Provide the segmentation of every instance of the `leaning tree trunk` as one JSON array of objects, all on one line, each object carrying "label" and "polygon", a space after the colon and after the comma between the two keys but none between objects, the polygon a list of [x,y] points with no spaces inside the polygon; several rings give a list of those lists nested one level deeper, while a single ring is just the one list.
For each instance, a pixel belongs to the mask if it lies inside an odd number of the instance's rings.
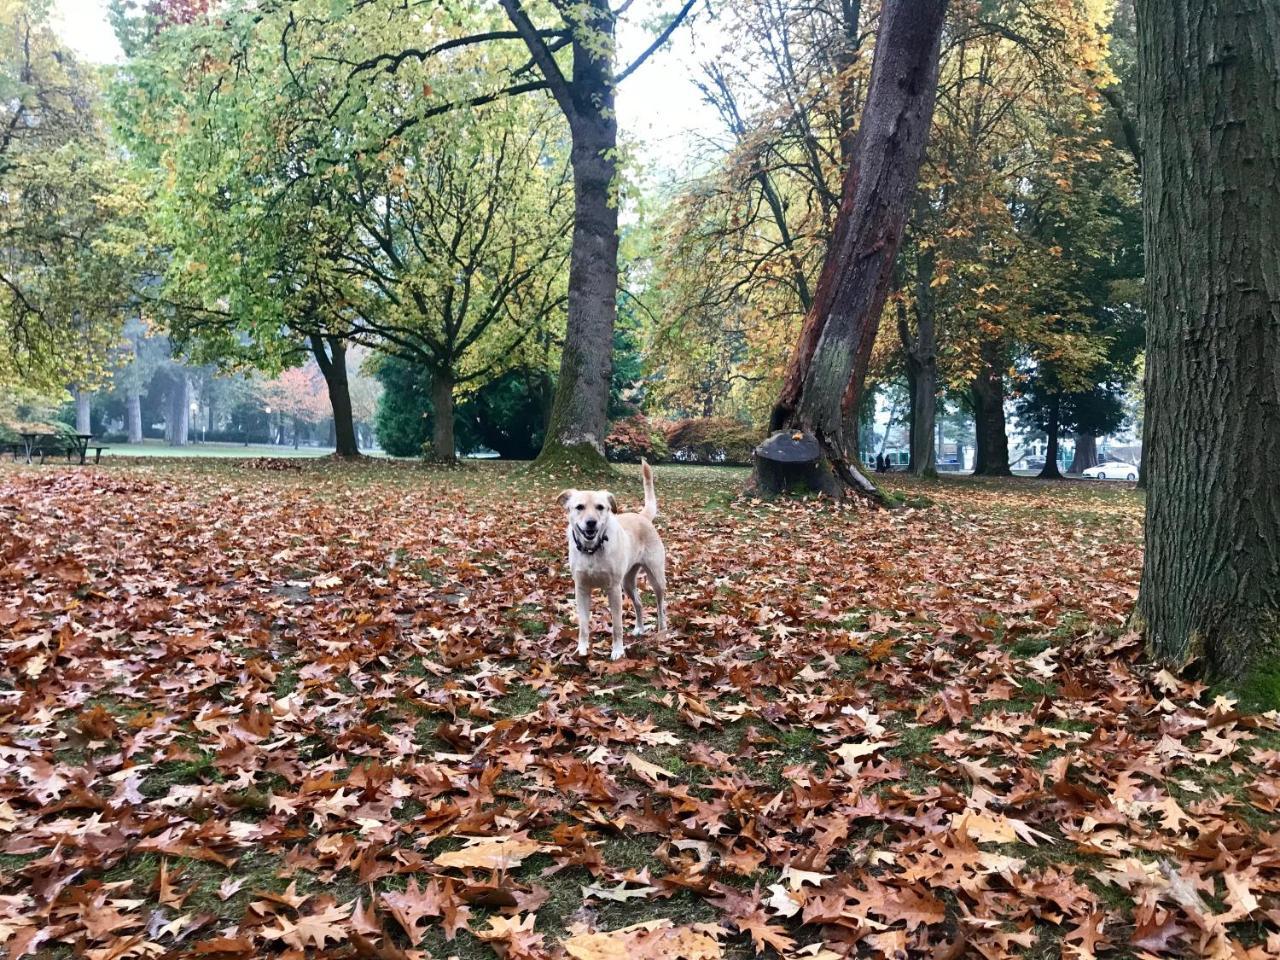
[{"label": "leaning tree trunk", "polygon": [[432,459],[438,462],[449,463],[454,462],[456,449],[454,403],[453,393],[455,382],[451,371],[435,370],[432,374],[433,449]]},{"label": "leaning tree trunk", "polygon": [[1072,474],[1080,474],[1086,469],[1098,465],[1097,440],[1095,436],[1076,433],[1074,437],[1074,452],[1072,462],[1067,471]]},{"label": "leaning tree trunk", "polygon": [[1038,476],[1039,479],[1063,479],[1058,465],[1060,444],[1060,421],[1061,399],[1056,394],[1050,402],[1048,422],[1046,426],[1047,444],[1045,463]]},{"label": "leaning tree trunk", "polygon": [[618,280],[617,125],[614,107],[614,17],[606,0],[589,0],[579,6],[589,10],[591,30],[574,34],[572,80],[565,95],[573,100],[568,110],[575,203],[569,274],[567,323],[560,368],[548,429],[538,461],[543,468],[567,463],[605,469],[604,449],[610,388]]},{"label": "leaning tree trunk", "polygon": [[[853,162],[845,171],[841,206],[811,308],[806,317],[770,422],[774,432],[796,431],[813,436],[838,483],[822,486],[840,493],[849,488],[879,501],[879,489],[857,469],[856,436],[846,437],[847,411],[856,409],[892,276],[892,269],[913,195],[933,112],[938,73],[939,43],[947,0],[891,0],[882,11],[867,98],[853,152]],[[776,492],[781,487],[768,459],[756,457],[755,484],[765,492]]]},{"label": "leaning tree trunk", "polygon": [[980,346],[982,365],[970,388],[975,426],[975,475],[998,476],[1011,476],[1004,406],[1004,373],[1000,363],[1001,355],[999,345],[985,341]]},{"label": "leaning tree trunk", "polygon": [[325,380],[333,417],[333,429],[335,444],[335,455],[341,459],[360,456],[355,430],[346,359],[346,345],[342,338],[333,336],[323,337],[312,335],[309,339],[312,352]]},{"label": "leaning tree trunk", "polygon": [[1280,404],[1280,79],[1280,5],[1239,0],[1138,0],[1139,55],[1144,164],[1143,189],[1148,362],[1146,547],[1136,620],[1152,656],[1177,668],[1196,663],[1210,679],[1228,681],[1252,703],[1280,707],[1280,431],[1275,426]]}]

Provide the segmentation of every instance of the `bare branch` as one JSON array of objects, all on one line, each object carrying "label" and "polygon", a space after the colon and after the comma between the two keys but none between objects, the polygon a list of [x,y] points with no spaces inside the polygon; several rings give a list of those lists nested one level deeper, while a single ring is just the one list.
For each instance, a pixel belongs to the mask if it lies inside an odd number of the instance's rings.
[{"label": "bare branch", "polygon": [[[686,0],[685,4],[676,14],[645,51],[625,69],[618,75],[615,82],[620,83],[639,68],[651,55],[664,45],[680,24],[684,22],[693,8],[699,0]],[[508,0],[503,0],[504,5]]]}]

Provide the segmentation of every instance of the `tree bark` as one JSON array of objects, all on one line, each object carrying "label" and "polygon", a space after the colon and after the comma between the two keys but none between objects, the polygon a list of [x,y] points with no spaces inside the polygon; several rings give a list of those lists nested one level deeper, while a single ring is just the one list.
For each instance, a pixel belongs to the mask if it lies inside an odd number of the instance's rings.
[{"label": "tree bark", "polygon": [[1061,402],[1060,397],[1055,395],[1050,402],[1048,422],[1046,426],[1047,442],[1045,464],[1038,475],[1038,479],[1063,479],[1058,463],[1060,444],[1060,418]]},{"label": "tree bark", "polygon": [[1280,404],[1280,110],[1280,5],[1243,0],[1139,0],[1140,116],[1144,157],[1143,186],[1147,329],[1147,447],[1146,549],[1135,623],[1154,658],[1178,668],[1196,664],[1212,680],[1228,682],[1252,705],[1280,706],[1280,433],[1275,426]]},{"label": "tree bark", "polygon": [[1076,433],[1074,437],[1074,452],[1072,462],[1067,471],[1072,474],[1080,474],[1086,469],[1097,465],[1099,461],[1097,450],[1097,438],[1091,435]]},{"label": "tree bark", "polygon": [[91,430],[91,392],[76,387],[74,388],[76,415],[76,432],[82,434],[89,434]]},{"label": "tree bark", "polygon": [[880,500],[878,489],[859,471],[855,460],[856,438],[846,438],[847,411],[857,407],[883,307],[889,291],[894,262],[911,201],[932,118],[938,75],[939,43],[947,0],[892,0],[882,11],[866,104],[842,190],[842,202],[814,298],[788,366],[781,393],[771,417],[771,429],[798,429],[813,434],[843,487]]},{"label": "tree bark", "polygon": [[138,390],[130,388],[127,393],[126,400],[126,421],[129,444],[142,444],[143,438],[141,402],[141,395]]},{"label": "tree bark", "polygon": [[615,112],[615,17],[608,0],[585,0],[577,6],[571,41],[572,74],[566,79],[516,0],[502,0],[503,7],[523,37],[569,123],[575,208],[570,258],[567,324],[559,374],[546,437],[537,462],[545,467],[572,461],[575,465],[606,469],[604,455],[618,284],[617,124]]},{"label": "tree bark", "polygon": [[437,370],[432,373],[433,448],[432,459],[438,462],[451,463],[455,461],[456,445],[454,423],[454,377],[450,371]]},{"label": "tree bark", "polygon": [[342,458],[359,457],[359,449],[355,429],[346,360],[346,344],[340,337],[311,335],[309,339],[312,352],[325,380],[333,417],[333,428],[335,444],[335,455]]},{"label": "tree bark", "polygon": [[980,346],[982,366],[970,389],[975,425],[975,475],[998,476],[1011,476],[1004,408],[1005,395],[1001,352],[998,344],[985,341]]},{"label": "tree bark", "polygon": [[907,323],[904,309],[899,311],[898,320],[899,335],[903,348],[911,396],[910,429],[910,472],[917,477],[937,477],[935,436],[938,372],[934,298],[931,284],[934,273],[934,252],[930,248],[921,251],[918,259],[915,297],[916,331],[913,337]]},{"label": "tree bark", "polygon": [[180,447],[188,445],[190,406],[190,382],[185,371],[177,371],[174,376],[174,385],[170,400],[169,421],[166,425],[166,432],[169,445]]}]

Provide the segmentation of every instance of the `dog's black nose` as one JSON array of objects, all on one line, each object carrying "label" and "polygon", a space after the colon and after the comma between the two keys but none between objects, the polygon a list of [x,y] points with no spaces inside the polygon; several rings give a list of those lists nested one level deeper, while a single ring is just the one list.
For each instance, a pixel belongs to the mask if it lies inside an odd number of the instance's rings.
[{"label": "dog's black nose", "polygon": [[584,527],[589,531],[594,531],[597,526],[597,521],[593,519],[585,521]]}]

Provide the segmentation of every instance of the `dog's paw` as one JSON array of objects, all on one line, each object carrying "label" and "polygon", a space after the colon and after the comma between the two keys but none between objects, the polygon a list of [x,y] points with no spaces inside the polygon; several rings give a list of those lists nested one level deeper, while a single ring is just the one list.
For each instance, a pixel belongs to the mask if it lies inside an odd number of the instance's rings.
[{"label": "dog's paw", "polygon": [[585,641],[580,641],[577,647],[577,655],[580,657],[586,657],[589,653],[589,644]]},{"label": "dog's paw", "polygon": [[642,636],[647,632],[645,628],[641,626],[637,625],[631,632],[632,635],[637,637]]},{"label": "dog's paw", "polygon": [[611,650],[610,658],[614,661],[622,659],[625,654],[624,648],[620,646],[614,646]]}]

